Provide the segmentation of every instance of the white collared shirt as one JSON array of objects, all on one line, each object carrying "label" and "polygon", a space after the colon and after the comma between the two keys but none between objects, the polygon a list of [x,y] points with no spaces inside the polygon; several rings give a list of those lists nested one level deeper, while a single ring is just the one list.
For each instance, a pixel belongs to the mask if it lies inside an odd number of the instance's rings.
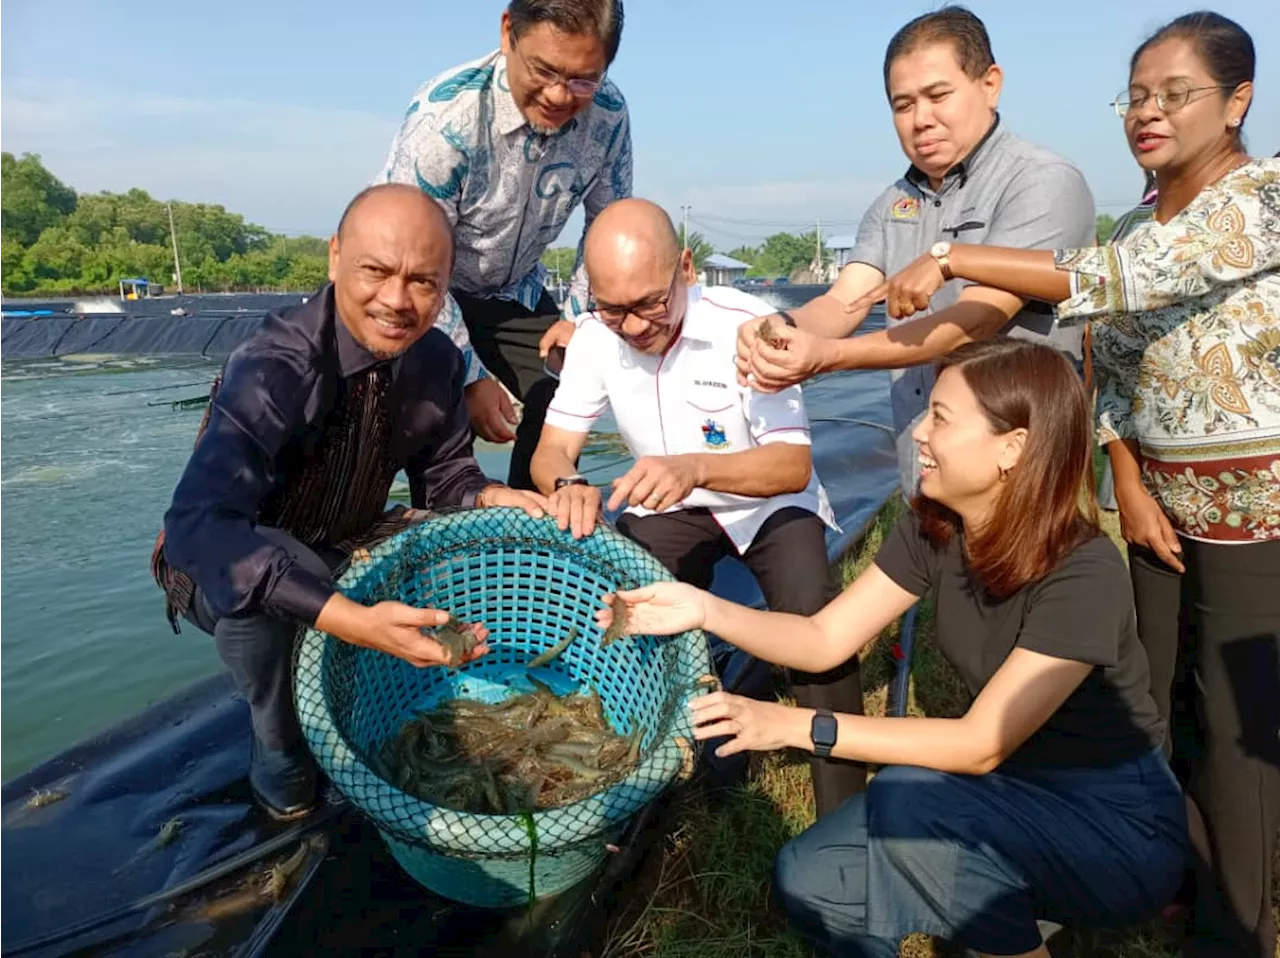
[{"label": "white collared shirt", "polygon": [[[546,272],[539,259],[580,203],[585,211],[584,235],[596,215],[613,200],[632,195],[632,150],[627,106],[616,86],[606,78],[587,108],[552,134],[540,134],[531,128],[508,90],[506,58],[497,50],[431,78],[419,89],[407,111],[378,181],[414,184],[441,203],[456,231],[456,261],[452,278],[453,287],[470,295],[516,301],[532,311],[542,295]],[[578,257],[562,311],[571,320],[587,306],[587,284],[580,243]]]},{"label": "white collared shirt", "polygon": [[[588,313],[568,345],[558,388],[545,417],[546,424],[572,432],[585,433],[608,406],[633,457],[707,453],[729,454],[777,442],[810,446],[811,438],[800,386],[770,395],[737,384],[735,364],[737,329],[748,318],[777,312],[762,300],[732,288],[692,286],[688,292],[688,309],[677,341],[662,355],[643,354]],[[780,509],[796,506],[819,515],[831,528],[838,529],[824,489],[814,471],[804,491],[762,498],[698,489],[672,509],[708,507],[740,552],[745,552],[768,517]],[[640,516],[654,514],[641,506],[625,510]]]}]

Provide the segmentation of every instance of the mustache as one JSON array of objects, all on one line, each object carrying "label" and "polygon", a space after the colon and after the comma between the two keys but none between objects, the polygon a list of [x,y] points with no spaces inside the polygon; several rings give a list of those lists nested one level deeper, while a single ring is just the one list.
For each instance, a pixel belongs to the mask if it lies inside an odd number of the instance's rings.
[{"label": "mustache", "polygon": [[367,315],[371,318],[389,324],[408,328],[416,326],[418,322],[417,316],[410,313],[400,313],[388,310],[367,310]]}]

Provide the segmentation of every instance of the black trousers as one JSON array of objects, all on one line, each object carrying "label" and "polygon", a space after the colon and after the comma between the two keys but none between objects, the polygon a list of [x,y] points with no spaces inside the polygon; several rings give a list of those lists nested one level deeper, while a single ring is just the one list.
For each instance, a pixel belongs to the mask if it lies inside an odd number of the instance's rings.
[{"label": "black trousers", "polygon": [[538,347],[542,336],[560,318],[559,310],[546,290],[532,313],[519,303],[503,300],[478,298],[454,291],[453,296],[459,305],[474,349],[486,368],[523,403],[522,419],[517,427],[509,468],[508,485],[516,489],[535,490],[529,467],[539,440],[547,408],[556,391],[557,381],[545,373]]},{"label": "black trousers", "polygon": [[[218,617],[209,606],[202,590],[197,588],[186,617],[199,628],[213,636],[219,654],[249,706],[255,735],[267,748],[277,750],[292,748],[301,741],[301,733],[293,702],[292,667],[294,648],[301,628],[298,622],[264,614]],[[281,530],[259,526],[258,533],[288,552],[299,566],[327,578],[347,557],[337,550],[313,550]]]},{"label": "black trousers", "polygon": [[[725,555],[739,557],[755,576],[770,610],[806,615],[815,614],[839,593],[839,581],[827,558],[823,523],[815,514],[795,507],[774,512],[760,529],[746,553],[739,556],[735,546],[707,509],[695,509],[642,517],[623,514],[617,522],[618,530],[647,549],[677,578],[703,589],[710,586],[714,564]],[[791,690],[800,706],[862,715],[863,703],[857,656],[837,669],[821,674],[790,672]],[[862,763],[813,757],[810,762],[817,813],[820,817],[866,787],[866,769]]]},{"label": "black trousers", "polygon": [[1213,544],[1183,539],[1183,560],[1188,572],[1179,575],[1147,549],[1130,546],[1130,562],[1140,637],[1150,660],[1153,696],[1168,723],[1172,764],[1187,789],[1189,823],[1195,856],[1195,896],[1191,953],[1198,955],[1244,955],[1273,958],[1276,952],[1276,930],[1271,911],[1272,852],[1280,822],[1280,541],[1245,544]]}]

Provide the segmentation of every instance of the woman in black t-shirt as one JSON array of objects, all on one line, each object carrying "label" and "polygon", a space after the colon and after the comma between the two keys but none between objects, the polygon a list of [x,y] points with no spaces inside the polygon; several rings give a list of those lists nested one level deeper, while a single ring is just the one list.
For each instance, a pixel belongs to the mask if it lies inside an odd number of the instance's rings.
[{"label": "woman in black t-shirt", "polygon": [[[662,583],[620,594],[629,606],[628,631],[660,635],[705,627],[753,655],[795,669],[820,673],[849,660],[929,590],[935,594],[937,646],[962,676],[974,698],[966,715],[955,719],[837,716],[718,692],[693,702],[698,739],[729,738],[717,754],[793,747],[883,766],[865,794],[852,797],[782,849],[775,869],[775,893],[798,928],[837,954],[896,954],[898,941],[912,931],[940,935],[987,954],[1045,953],[1036,920],[1103,926],[1136,922],[1156,914],[1178,889],[1187,853],[1183,797],[1160,749],[1163,733],[1136,633],[1131,589],[1120,552],[1098,529],[1092,492],[1090,415],[1082,384],[1066,360],[1046,346],[1002,338],[961,347],[941,363],[927,418],[913,433],[921,452],[920,496],[867,570],[823,611],[809,618],[743,608],[682,583]],[[612,620],[607,607],[598,614],[603,627]]]}]

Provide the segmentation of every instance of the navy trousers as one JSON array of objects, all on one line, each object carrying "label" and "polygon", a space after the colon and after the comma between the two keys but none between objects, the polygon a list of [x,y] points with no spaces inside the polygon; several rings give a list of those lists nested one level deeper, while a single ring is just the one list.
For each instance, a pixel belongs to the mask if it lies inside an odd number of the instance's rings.
[{"label": "navy trousers", "polygon": [[[201,589],[197,588],[186,617],[198,627],[213,636],[220,656],[249,705],[255,735],[270,750],[290,749],[301,741],[301,733],[294,706],[292,688],[292,665],[294,649],[301,627],[298,622],[264,614],[218,617],[210,607]],[[328,576],[348,557],[337,550],[313,550],[281,530],[259,526],[258,533],[289,552],[300,566],[318,575]]]},{"label": "navy trousers", "polygon": [[983,776],[958,775],[914,767],[890,766],[875,774],[865,794],[855,796],[782,848],[775,865],[774,895],[795,927],[834,956],[894,956],[903,937],[914,932],[933,934],[986,954],[1022,954],[1041,945],[1037,919],[1099,927],[1130,925],[1153,917],[1177,891],[1189,855],[1183,794],[1161,751],[1154,751],[1114,768],[998,770]]}]

